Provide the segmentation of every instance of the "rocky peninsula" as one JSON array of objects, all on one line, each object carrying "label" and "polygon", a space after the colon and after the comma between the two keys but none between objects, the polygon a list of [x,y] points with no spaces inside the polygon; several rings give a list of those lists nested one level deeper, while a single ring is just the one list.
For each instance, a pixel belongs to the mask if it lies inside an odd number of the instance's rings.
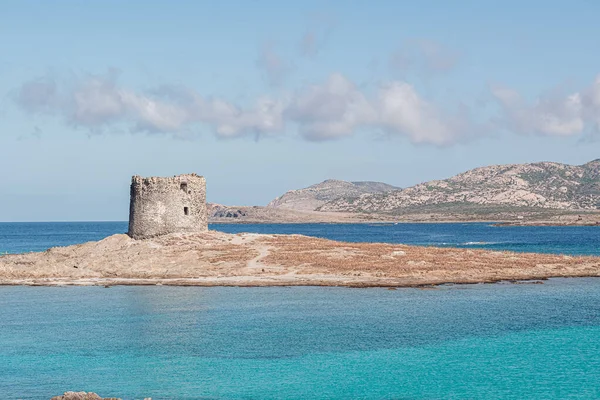
[{"label": "rocky peninsula", "polygon": [[175,233],[147,239],[136,240],[124,234],[114,235],[99,241],[64,247],[55,247],[44,252],[0,256],[0,285],[181,285],[204,286],[283,286],[300,285],[366,287],[405,287],[435,285],[449,283],[474,283],[519,280],[536,280],[554,277],[589,277],[600,276],[600,257],[518,253],[467,249],[424,247],[376,243],[348,243],[297,235],[228,234],[215,231],[194,233]]}]

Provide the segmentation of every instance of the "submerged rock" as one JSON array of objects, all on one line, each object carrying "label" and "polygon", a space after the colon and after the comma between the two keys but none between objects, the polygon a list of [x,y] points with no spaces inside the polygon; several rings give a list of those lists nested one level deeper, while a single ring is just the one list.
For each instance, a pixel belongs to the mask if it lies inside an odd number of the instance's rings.
[{"label": "submerged rock", "polygon": [[69,391],[60,396],[56,396],[51,398],[50,400],[122,400],[118,398],[101,398],[98,394],[91,392],[75,392]]}]

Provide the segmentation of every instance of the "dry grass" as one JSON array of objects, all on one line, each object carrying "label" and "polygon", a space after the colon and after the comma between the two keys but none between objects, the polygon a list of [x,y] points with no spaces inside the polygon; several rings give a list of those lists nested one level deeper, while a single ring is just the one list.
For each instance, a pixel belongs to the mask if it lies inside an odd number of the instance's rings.
[{"label": "dry grass", "polygon": [[146,240],[134,240],[124,235],[115,235],[101,241],[60,248],[54,248],[42,253],[0,256],[0,284],[26,283],[47,284],[54,282],[113,281],[126,283],[140,280],[149,283],[220,285],[297,285],[402,286],[435,284],[447,282],[489,282],[502,280],[540,279],[551,277],[600,276],[600,257],[571,257],[558,255],[532,254],[449,248],[422,247],[373,243],[345,243],[296,235],[263,235],[249,234],[231,235],[218,232],[209,232],[204,234],[172,235]]},{"label": "dry grass", "polygon": [[[327,240],[297,236],[278,236],[264,241],[277,250],[265,258],[265,262],[295,269],[299,273],[359,274],[369,276],[395,278],[417,278],[427,281],[486,281],[502,279],[519,279],[542,278],[552,276],[600,276],[600,259],[596,257],[573,257],[557,255],[505,252],[449,248],[422,247],[373,243],[341,243]],[[345,253],[347,257],[339,257]]]}]

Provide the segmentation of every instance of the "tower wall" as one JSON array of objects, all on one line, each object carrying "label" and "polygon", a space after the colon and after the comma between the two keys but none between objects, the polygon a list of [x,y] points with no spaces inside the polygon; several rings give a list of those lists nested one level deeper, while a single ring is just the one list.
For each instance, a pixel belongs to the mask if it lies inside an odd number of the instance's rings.
[{"label": "tower wall", "polygon": [[204,177],[193,174],[186,174],[173,177],[149,177],[133,176],[130,189],[129,236],[135,239],[149,238],[170,233],[187,232],[202,232],[208,230],[206,202],[206,182]]}]

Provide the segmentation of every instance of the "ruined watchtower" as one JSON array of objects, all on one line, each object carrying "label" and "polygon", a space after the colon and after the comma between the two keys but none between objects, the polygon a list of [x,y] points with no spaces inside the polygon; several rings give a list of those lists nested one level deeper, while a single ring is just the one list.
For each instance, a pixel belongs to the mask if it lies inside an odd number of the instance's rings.
[{"label": "ruined watchtower", "polygon": [[135,239],[148,238],[170,233],[185,232],[198,232],[207,231],[206,182],[204,177],[193,174],[187,174],[171,177],[151,177],[145,178],[137,175],[132,177],[130,192],[129,236]]}]

